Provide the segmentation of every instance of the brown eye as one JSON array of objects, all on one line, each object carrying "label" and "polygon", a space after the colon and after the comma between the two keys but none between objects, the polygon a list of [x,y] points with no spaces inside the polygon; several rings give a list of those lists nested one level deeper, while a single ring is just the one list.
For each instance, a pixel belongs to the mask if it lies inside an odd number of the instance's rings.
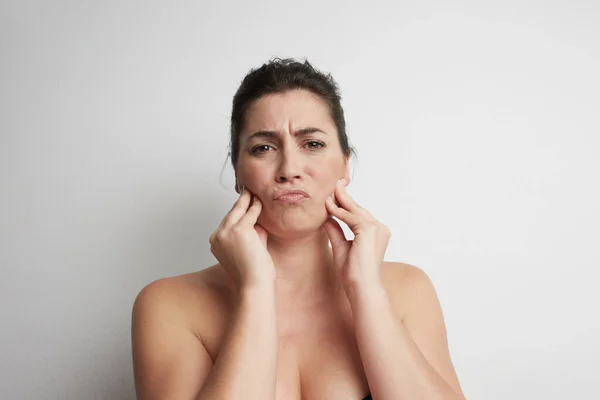
[{"label": "brown eye", "polygon": [[314,140],[306,143],[306,145],[309,149],[314,150],[316,150],[320,148],[325,147],[325,145],[324,143],[319,141]]},{"label": "brown eye", "polygon": [[252,148],[251,150],[251,154],[264,153],[269,151],[270,148],[271,150],[271,146],[264,144],[263,145],[259,145]]}]

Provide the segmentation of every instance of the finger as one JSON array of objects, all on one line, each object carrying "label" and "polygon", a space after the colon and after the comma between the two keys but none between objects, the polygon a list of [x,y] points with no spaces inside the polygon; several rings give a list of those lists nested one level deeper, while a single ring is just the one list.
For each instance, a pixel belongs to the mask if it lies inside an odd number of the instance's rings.
[{"label": "finger", "polygon": [[247,211],[250,205],[252,197],[252,193],[246,188],[245,188],[231,209],[224,218],[221,225],[223,228],[232,226],[240,220],[244,215]]},{"label": "finger", "polygon": [[364,217],[351,212],[345,209],[334,204],[333,198],[330,196],[326,201],[326,207],[329,213],[338,218],[348,225],[353,232],[356,227]]},{"label": "finger", "polygon": [[[234,203],[231,208],[230,211],[232,211],[242,202],[246,201],[247,198],[248,203],[250,203],[252,198],[252,194],[249,189],[244,186],[242,186],[242,188],[240,192],[239,193],[238,199]],[[249,198],[248,196],[249,193]]]},{"label": "finger", "polygon": [[332,245],[332,248],[336,248],[345,244],[348,242],[346,238],[343,230],[339,223],[334,218],[330,217],[324,224],[324,228]]},{"label": "finger", "polygon": [[341,205],[338,200],[336,196],[335,195],[335,187],[331,195],[334,203],[336,206],[341,207]]},{"label": "finger", "polygon": [[338,180],[336,184],[334,191],[335,196],[341,207],[353,213],[360,214],[362,209],[358,203],[349,195],[345,188],[343,180]]},{"label": "finger", "polygon": [[240,218],[239,223],[242,224],[247,224],[253,226],[255,225],[260,214],[262,210],[262,203],[259,198],[255,195],[253,195],[253,200],[252,204],[245,214]]},{"label": "finger", "polygon": [[262,244],[266,247],[267,245],[268,233],[265,228],[260,225],[261,224],[256,223],[254,226],[254,228],[258,235],[260,239]]},{"label": "finger", "polygon": [[331,243],[334,260],[337,264],[338,261],[344,260],[347,256],[348,251],[350,243],[346,238],[342,228],[338,222],[330,217],[324,224],[324,228]]}]

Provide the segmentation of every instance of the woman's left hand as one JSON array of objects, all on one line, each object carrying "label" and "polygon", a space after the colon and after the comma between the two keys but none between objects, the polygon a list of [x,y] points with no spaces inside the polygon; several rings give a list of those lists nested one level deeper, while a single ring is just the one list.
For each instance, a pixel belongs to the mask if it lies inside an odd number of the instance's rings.
[{"label": "woman's left hand", "polygon": [[337,183],[334,194],[340,206],[336,205],[331,197],[326,200],[326,207],[330,214],[347,224],[355,236],[353,240],[347,240],[339,223],[331,217],[325,222],[324,227],[332,245],[334,265],[338,271],[345,287],[366,284],[381,284],[380,269],[391,234],[389,228],[377,220],[365,209],[358,205],[346,191],[344,181],[340,179]]}]

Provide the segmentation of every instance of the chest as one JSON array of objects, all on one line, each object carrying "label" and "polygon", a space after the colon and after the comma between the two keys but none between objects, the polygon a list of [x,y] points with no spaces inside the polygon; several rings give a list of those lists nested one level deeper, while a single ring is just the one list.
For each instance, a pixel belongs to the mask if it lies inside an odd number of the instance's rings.
[{"label": "chest", "polygon": [[345,399],[362,400],[369,391],[355,337],[351,312],[347,309],[294,318],[294,323],[287,324],[283,322],[279,332],[279,345],[276,389],[276,400]]},{"label": "chest", "polygon": [[[341,305],[333,303],[318,307],[319,311],[291,310],[282,310],[277,315],[278,335],[278,355],[276,385],[276,400],[326,400],[333,399],[362,400],[369,392],[368,385],[355,336],[352,314],[349,304],[345,303]],[[232,307],[213,307],[211,320],[201,325],[212,328],[204,331],[202,335],[211,356],[216,359],[230,321]]]}]

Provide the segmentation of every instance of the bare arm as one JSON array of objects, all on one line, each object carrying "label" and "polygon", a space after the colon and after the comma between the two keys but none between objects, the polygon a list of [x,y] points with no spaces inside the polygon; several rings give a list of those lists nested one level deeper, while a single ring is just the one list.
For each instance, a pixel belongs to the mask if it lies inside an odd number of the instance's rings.
[{"label": "bare arm", "polygon": [[240,292],[240,298],[232,319],[229,330],[222,343],[220,352],[214,363],[201,341],[188,324],[177,286],[166,278],[148,285],[138,296],[134,305],[132,320],[132,337],[135,383],[138,400],[168,399],[187,400],[238,399],[274,399],[276,373],[277,345],[274,293],[273,287],[247,287]]},{"label": "bare arm", "polygon": [[221,350],[211,373],[207,379],[197,400],[228,399],[274,399],[276,379],[278,341],[276,323],[274,284],[267,287],[258,286],[243,288],[240,293],[240,300],[233,317],[232,325],[223,343]]},{"label": "bare arm", "polygon": [[445,326],[440,305],[432,283],[423,271],[415,267],[410,267],[411,295],[416,300],[408,305],[404,323],[397,315],[383,285],[375,286],[356,287],[351,293],[350,299],[355,320],[355,329],[361,356],[373,398],[380,400],[390,399],[465,400],[450,358]]},{"label": "bare arm", "polygon": [[[346,223],[356,237],[351,241],[347,240],[341,226],[334,218],[330,218],[324,225],[332,245],[334,264],[339,270],[353,314],[357,342],[366,375],[373,398],[380,400],[424,399],[429,400],[464,400],[449,354],[444,318],[435,290],[428,276],[419,268],[408,265],[403,274],[398,274],[398,268],[393,269],[391,275],[383,277],[382,261],[391,233],[388,227],[381,223],[370,213],[355,202],[345,189],[345,181],[339,180],[333,193],[340,206],[335,204],[331,195],[326,202],[326,207],[331,214]],[[390,293],[400,292],[405,312],[403,320],[399,316],[383,283],[391,287]]]}]

